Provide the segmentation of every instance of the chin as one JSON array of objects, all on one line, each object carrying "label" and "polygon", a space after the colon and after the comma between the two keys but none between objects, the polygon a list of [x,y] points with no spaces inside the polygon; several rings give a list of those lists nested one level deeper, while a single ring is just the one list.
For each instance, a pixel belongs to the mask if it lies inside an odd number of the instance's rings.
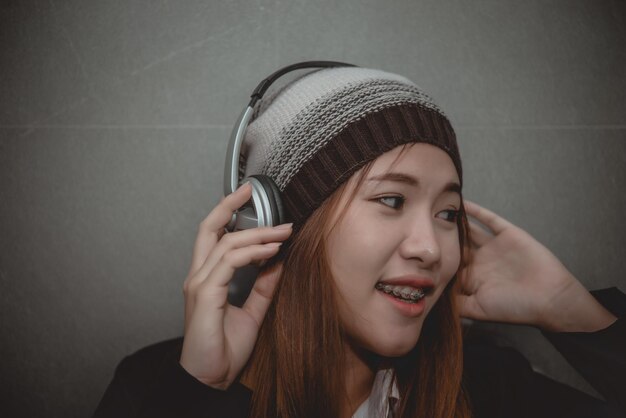
[{"label": "chin", "polygon": [[375,350],[376,354],[380,356],[392,358],[400,357],[404,356],[410,352],[415,346],[415,344],[408,346],[404,346],[386,347],[382,349]]},{"label": "chin", "polygon": [[419,334],[409,337],[405,335],[400,338],[389,338],[372,344],[369,348],[370,350],[378,355],[386,357],[401,357],[409,353],[416,345],[419,339]]}]

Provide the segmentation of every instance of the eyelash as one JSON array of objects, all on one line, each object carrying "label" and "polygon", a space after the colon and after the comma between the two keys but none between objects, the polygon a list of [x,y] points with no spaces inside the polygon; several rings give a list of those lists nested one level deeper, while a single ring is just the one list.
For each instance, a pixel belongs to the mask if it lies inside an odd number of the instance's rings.
[{"label": "eyelash", "polygon": [[[383,196],[378,198],[375,200],[386,206],[394,210],[400,210],[403,205],[405,201],[405,198],[401,196]],[[399,207],[395,207],[387,205],[381,202],[385,199],[396,199],[401,201],[402,202]],[[451,223],[456,222],[460,213],[460,210],[457,210],[449,209],[444,211],[445,212],[449,212],[453,214],[453,218],[452,220],[446,219],[446,221]]]}]

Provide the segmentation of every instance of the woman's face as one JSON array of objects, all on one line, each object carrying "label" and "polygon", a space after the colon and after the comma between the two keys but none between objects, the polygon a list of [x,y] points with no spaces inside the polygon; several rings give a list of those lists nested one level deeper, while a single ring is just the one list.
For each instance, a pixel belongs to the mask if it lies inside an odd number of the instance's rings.
[{"label": "woman's face", "polygon": [[[417,342],[426,317],[459,267],[460,259],[459,233],[456,221],[457,212],[460,208],[459,179],[452,161],[446,152],[437,147],[423,143],[416,143],[407,150],[387,176],[378,178],[387,172],[402,147],[398,147],[377,158],[341,222],[328,234],[327,245],[330,264],[339,294],[338,300],[340,315],[349,337],[360,347],[384,356],[394,357],[404,355],[414,347]],[[339,212],[354,186],[356,175],[352,175],[338,208]],[[428,281],[432,286],[420,300],[419,289],[427,286]],[[392,296],[394,290],[402,295],[402,288],[407,299],[402,300]],[[417,298],[419,303],[410,303]]]}]

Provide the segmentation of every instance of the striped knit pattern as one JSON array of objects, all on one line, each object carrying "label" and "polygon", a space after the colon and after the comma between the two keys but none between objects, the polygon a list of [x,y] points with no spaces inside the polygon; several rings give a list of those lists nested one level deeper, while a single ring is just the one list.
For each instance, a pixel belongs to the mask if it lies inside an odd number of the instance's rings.
[{"label": "striped knit pattern", "polygon": [[297,229],[335,189],[365,164],[397,146],[410,142],[426,142],[441,148],[450,154],[462,182],[461,164],[454,132],[444,113],[418,86],[402,76],[378,70],[354,67],[341,67],[313,71],[292,82],[275,93],[264,98],[256,106],[254,118],[247,129],[243,147],[246,158],[245,175],[263,174],[272,178],[279,188],[290,219]]}]

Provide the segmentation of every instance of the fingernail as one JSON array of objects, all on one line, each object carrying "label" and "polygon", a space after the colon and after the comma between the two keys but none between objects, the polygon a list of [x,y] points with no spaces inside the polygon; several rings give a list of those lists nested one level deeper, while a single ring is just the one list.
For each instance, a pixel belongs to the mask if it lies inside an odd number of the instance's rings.
[{"label": "fingernail", "polygon": [[282,245],[282,242],[271,242],[273,243],[268,243],[264,244],[265,247],[270,248],[276,248]]},{"label": "fingernail", "polygon": [[283,224],[273,227],[276,229],[288,229],[292,227],[293,223],[286,223],[288,224]]},{"label": "fingernail", "polygon": [[247,181],[241,185],[237,190],[239,190],[243,189],[247,186],[251,184],[249,183],[251,182]]}]

